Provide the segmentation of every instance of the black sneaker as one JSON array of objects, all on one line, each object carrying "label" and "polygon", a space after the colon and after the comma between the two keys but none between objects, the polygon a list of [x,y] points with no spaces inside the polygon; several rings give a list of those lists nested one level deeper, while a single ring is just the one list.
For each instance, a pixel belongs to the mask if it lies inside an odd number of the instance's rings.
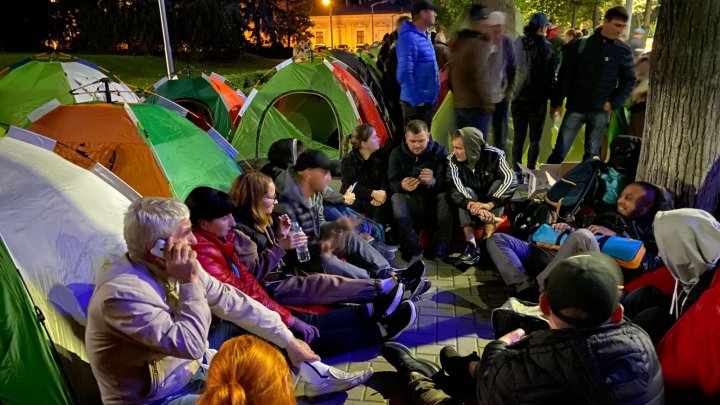
[{"label": "black sneaker", "polygon": [[437,243],[435,247],[434,254],[432,258],[437,261],[446,262],[448,258],[447,253],[447,245],[443,243]]},{"label": "black sneaker", "polygon": [[388,293],[380,296],[373,302],[373,312],[372,319],[379,319],[387,316],[394,312],[400,303],[402,299],[405,288],[401,282],[400,282]]},{"label": "black sneaker", "polygon": [[411,292],[409,300],[417,295],[418,288],[421,286],[425,272],[425,263],[421,260],[417,260],[405,269],[401,271],[398,271],[398,280],[405,285],[405,289]]},{"label": "black sneaker", "polygon": [[458,392],[465,394],[473,391],[475,384],[469,372],[469,364],[474,361],[481,361],[476,352],[466,356],[462,356],[451,346],[445,346],[440,352],[440,360],[442,368],[448,375],[451,382],[451,389]]},{"label": "black sneaker", "polygon": [[458,258],[458,263],[459,263],[465,266],[472,266],[476,264],[480,261],[481,257],[480,249],[474,244],[468,243],[463,254]]},{"label": "black sneaker", "polygon": [[417,316],[417,311],[415,305],[410,301],[403,301],[394,312],[379,321],[385,327],[387,334],[385,338],[387,340],[391,340],[397,338],[402,332],[415,323]]},{"label": "black sneaker", "polygon": [[407,347],[397,342],[388,342],[382,345],[381,353],[383,357],[402,374],[407,375],[411,372],[416,372],[430,378],[434,375],[440,372],[440,368],[435,364],[427,360],[415,358]]}]

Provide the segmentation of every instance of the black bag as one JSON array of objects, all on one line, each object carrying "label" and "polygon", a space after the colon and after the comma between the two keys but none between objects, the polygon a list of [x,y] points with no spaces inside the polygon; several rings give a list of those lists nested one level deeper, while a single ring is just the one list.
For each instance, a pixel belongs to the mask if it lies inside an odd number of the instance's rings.
[{"label": "black bag", "polygon": [[549,224],[552,220],[552,208],[541,201],[527,200],[523,205],[519,207],[511,218],[511,231],[512,235],[522,240],[528,241],[531,235],[543,224]]},{"label": "black bag", "polygon": [[610,151],[610,158],[608,162],[608,166],[613,168],[617,171],[621,173],[630,175],[634,177],[639,161],[641,145],[641,138],[629,135],[618,135],[612,140]]},{"label": "black bag", "polygon": [[494,337],[497,339],[516,329],[521,328],[525,331],[526,335],[536,331],[549,329],[549,324],[547,320],[541,316],[540,311],[536,304],[531,303],[519,300],[515,298],[509,298],[501,307],[494,309],[491,313],[491,321]]},{"label": "black bag", "polygon": [[595,159],[583,161],[567,173],[556,183],[549,189],[544,201],[556,209],[559,218],[566,222],[570,223],[574,222],[576,214],[585,201],[593,201],[595,197],[599,184],[600,175],[604,165],[601,161]]}]

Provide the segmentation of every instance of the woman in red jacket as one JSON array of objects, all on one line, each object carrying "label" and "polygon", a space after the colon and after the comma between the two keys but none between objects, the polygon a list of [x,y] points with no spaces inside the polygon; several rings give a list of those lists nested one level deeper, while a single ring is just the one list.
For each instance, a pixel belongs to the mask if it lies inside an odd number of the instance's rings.
[{"label": "woman in red jacket", "polygon": [[[185,202],[190,211],[190,218],[197,244],[192,247],[197,253],[199,262],[208,273],[217,279],[240,290],[270,309],[278,313],[285,324],[304,339],[320,355],[330,355],[340,353],[394,338],[415,321],[416,313],[414,305],[410,302],[404,302],[393,312],[383,317],[374,315],[384,315],[387,309],[376,304],[347,307],[316,315],[285,308],[270,298],[255,278],[238,259],[234,251],[234,239],[237,235],[230,230],[235,224],[232,214],[234,207],[233,201],[227,193],[207,187],[198,187],[189,194]],[[216,324],[212,326],[228,331],[226,338],[242,332],[237,330],[229,331],[234,325]],[[210,344],[221,345],[220,338]],[[389,306],[391,300],[385,300]]]}]

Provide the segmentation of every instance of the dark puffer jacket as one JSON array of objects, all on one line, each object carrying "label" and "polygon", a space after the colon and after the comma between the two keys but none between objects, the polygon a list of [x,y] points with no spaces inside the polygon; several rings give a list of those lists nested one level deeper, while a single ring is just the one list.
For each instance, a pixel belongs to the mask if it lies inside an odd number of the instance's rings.
[{"label": "dark puffer jacket", "polygon": [[[466,160],[460,163],[451,152],[448,156],[447,184],[451,201],[456,205],[462,208],[466,208],[469,202],[481,202],[485,203],[492,202],[495,207],[502,207],[507,200],[511,198],[517,187],[517,181],[513,172],[505,160],[505,153],[500,149],[489,146],[485,143],[479,130],[472,128],[459,129],[463,135],[463,143],[465,148]],[[475,198],[464,189],[470,187],[476,194]]]},{"label": "dark puffer jacket", "polygon": [[664,385],[659,361],[651,340],[641,328],[629,322],[618,324],[609,324],[596,328],[547,330],[533,333],[511,346],[499,341],[492,342],[486,347],[478,370],[477,393],[481,404],[644,404],[664,404]]},{"label": "dark puffer jacket", "polygon": [[426,150],[419,156],[415,156],[410,150],[405,142],[394,148],[390,155],[388,166],[388,177],[391,193],[408,193],[400,187],[402,180],[407,177],[418,177],[422,169],[431,169],[436,180],[435,184],[431,188],[421,184],[414,191],[410,193],[413,197],[422,198],[428,198],[444,191],[447,161],[447,148],[443,145],[437,143],[430,139]]},{"label": "dark puffer jacket", "polygon": [[[613,40],[603,37],[600,32],[597,28],[592,36],[567,45],[563,49],[563,60],[558,75],[556,89],[551,99],[551,107],[557,107],[562,105],[563,98],[567,97],[566,110],[584,113],[601,110],[604,103],[609,101],[614,109],[621,107],[626,98],[630,95],[635,80],[633,54],[629,46],[619,39]],[[584,48],[580,54],[579,47],[585,42]]]}]

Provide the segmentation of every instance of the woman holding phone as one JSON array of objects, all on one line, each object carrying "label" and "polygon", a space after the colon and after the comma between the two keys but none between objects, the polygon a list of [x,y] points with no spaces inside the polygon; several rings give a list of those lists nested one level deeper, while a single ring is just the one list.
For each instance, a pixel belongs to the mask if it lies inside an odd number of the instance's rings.
[{"label": "woman holding phone", "polygon": [[[331,355],[378,343],[384,340],[394,338],[414,322],[416,315],[415,307],[409,301],[396,305],[394,312],[390,310],[395,299],[379,300],[373,303],[334,310],[320,314],[310,314],[297,309],[284,307],[271,298],[256,279],[239,260],[235,252],[235,243],[236,234],[231,228],[236,225],[232,213],[236,206],[227,193],[208,187],[198,187],[189,194],[185,202],[190,211],[190,217],[197,242],[193,247],[203,268],[213,277],[240,290],[278,314],[286,325],[304,339],[318,354]],[[216,325],[226,330],[225,339],[241,333],[231,325]],[[223,340],[221,331],[220,336],[217,340]]]}]

